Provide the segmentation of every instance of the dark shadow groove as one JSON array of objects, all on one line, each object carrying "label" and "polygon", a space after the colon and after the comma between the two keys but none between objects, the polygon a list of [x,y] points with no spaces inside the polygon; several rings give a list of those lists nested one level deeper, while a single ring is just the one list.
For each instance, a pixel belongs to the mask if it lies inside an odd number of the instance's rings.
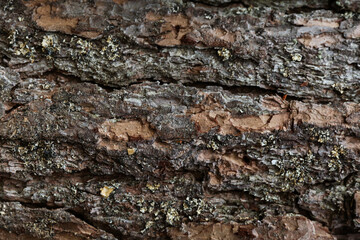
[{"label": "dark shadow groove", "polygon": [[102,230],[108,233],[110,233],[115,237],[119,239],[125,239],[122,237],[124,237],[121,231],[111,228],[107,225],[107,224],[94,221],[85,214],[84,213],[81,208],[76,208],[72,209],[65,210],[70,214],[71,214],[82,221],[94,227],[95,228]]}]

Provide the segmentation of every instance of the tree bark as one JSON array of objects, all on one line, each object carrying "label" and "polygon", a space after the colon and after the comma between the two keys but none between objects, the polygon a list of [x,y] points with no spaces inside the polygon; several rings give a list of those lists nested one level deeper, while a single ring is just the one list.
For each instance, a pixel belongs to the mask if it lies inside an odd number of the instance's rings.
[{"label": "tree bark", "polygon": [[360,5],[357,0],[324,1],[210,0],[197,1],[135,0],[87,0],[81,1],[59,0],[1,0],[0,23],[0,239],[360,239],[360,49]]}]

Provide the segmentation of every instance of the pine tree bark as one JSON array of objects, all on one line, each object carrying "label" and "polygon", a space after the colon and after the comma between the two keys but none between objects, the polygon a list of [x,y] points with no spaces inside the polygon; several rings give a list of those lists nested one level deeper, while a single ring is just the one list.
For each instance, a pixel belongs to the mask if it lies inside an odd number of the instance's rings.
[{"label": "pine tree bark", "polygon": [[360,14],[360,3],[356,0],[325,1],[209,0],[198,1],[134,0],[87,0],[81,1],[59,0],[0,0],[0,239],[360,239],[360,217]]}]

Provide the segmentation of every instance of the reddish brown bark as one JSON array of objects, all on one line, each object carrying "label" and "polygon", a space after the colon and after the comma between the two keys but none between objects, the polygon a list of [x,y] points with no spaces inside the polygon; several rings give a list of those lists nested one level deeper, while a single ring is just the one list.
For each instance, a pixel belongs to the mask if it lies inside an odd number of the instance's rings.
[{"label": "reddish brown bark", "polygon": [[0,17],[0,239],[355,239],[359,238],[360,218],[360,174],[360,93],[359,46],[360,28],[357,1],[218,1],[214,0],[194,1],[115,1],[15,0],[1,2]]}]

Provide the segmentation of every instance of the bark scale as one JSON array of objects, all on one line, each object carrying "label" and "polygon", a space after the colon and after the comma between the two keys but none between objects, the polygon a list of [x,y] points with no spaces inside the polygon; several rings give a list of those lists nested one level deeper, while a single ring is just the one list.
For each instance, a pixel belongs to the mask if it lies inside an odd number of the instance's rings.
[{"label": "bark scale", "polygon": [[360,77],[359,52],[360,26],[359,4],[357,0],[324,1],[230,1],[101,0],[76,1],[64,0],[1,1],[0,17],[0,239],[320,239],[360,239]]}]

